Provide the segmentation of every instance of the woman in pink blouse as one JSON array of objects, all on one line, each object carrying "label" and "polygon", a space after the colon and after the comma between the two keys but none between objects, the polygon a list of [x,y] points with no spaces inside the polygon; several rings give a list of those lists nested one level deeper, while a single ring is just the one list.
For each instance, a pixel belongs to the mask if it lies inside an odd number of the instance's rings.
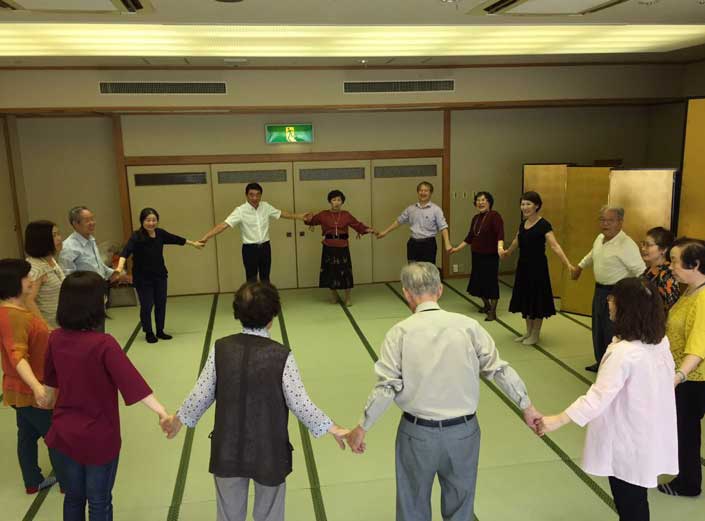
[{"label": "woman in pink blouse", "polygon": [[341,289],[345,290],[345,305],[351,306],[350,294],[354,284],[348,239],[348,227],[352,228],[360,235],[374,232],[375,230],[360,222],[347,211],[341,210],[345,200],[345,195],[339,190],[333,190],[328,195],[327,199],[332,209],[319,212],[303,222],[311,226],[320,225],[322,229],[323,239],[323,244],[319,282],[319,288],[330,288],[333,303],[337,302],[336,290]]},{"label": "woman in pink blouse", "polygon": [[665,334],[665,313],[663,303],[657,289],[653,283],[635,278],[628,278],[618,282],[608,300],[610,315],[615,324],[615,336],[601,362],[596,381],[587,392],[559,415],[543,417],[539,426],[540,435],[553,431],[572,421],[582,427],[589,423],[584,448],[582,466],[586,472],[599,476],[608,476],[620,521],[647,521],[649,517],[647,489],[656,487],[659,474],[678,474],[678,450],[675,396],[673,388],[675,366],[670,351],[669,341]]}]

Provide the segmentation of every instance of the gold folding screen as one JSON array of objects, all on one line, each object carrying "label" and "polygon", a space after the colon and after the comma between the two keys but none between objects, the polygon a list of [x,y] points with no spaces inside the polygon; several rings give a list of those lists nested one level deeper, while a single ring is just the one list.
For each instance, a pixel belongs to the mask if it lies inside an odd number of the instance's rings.
[{"label": "gold folding screen", "polygon": [[[567,185],[565,200],[566,216],[565,214],[564,237],[561,243],[568,258],[575,266],[589,252],[595,239],[599,232],[599,209],[608,202],[610,167],[568,167],[567,172]],[[594,288],[594,276],[591,268],[585,270],[578,281],[571,280],[571,274],[566,270],[563,274],[563,284],[564,290],[561,300],[561,310],[591,316],[591,305]]]},{"label": "gold folding screen", "polygon": [[624,207],[625,213],[624,232],[637,242],[643,239],[647,230],[656,226],[662,226],[671,229],[674,188],[674,184],[676,173],[676,169],[658,170],[613,170],[610,175],[609,202],[611,206]]},{"label": "gold folding screen", "polygon": [[682,183],[680,202],[679,225],[679,235],[685,235],[705,240],[705,218],[703,218],[703,203],[705,199],[705,99],[691,99],[688,104]]},{"label": "gold folding screen", "polygon": [[[543,217],[551,223],[555,235],[561,243],[564,233],[565,200],[567,171],[568,166],[564,164],[528,164],[524,166],[523,191],[534,191],[539,193],[543,202],[541,213]],[[549,249],[547,253],[551,283],[554,296],[561,297],[563,293],[563,265],[558,257]],[[512,237],[516,231],[512,231]]]}]

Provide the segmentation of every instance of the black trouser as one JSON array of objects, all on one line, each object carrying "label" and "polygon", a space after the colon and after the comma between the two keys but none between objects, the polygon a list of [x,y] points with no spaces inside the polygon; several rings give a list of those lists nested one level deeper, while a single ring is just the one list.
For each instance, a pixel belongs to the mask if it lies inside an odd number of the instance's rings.
[{"label": "black trouser", "polygon": [[619,521],[649,521],[649,509],[647,492],[646,488],[626,482],[610,475],[609,482],[619,517]]},{"label": "black trouser", "polygon": [[670,485],[679,492],[690,495],[700,494],[702,485],[702,470],[700,457],[701,443],[701,421],[705,414],[705,381],[688,381],[676,386],[676,398],[678,433],[679,475]]},{"label": "black trouser", "polygon": [[167,277],[163,278],[153,278],[135,281],[134,286],[137,291],[140,303],[140,317],[142,329],[145,333],[153,333],[151,315],[154,308],[156,330],[159,334],[164,331],[166,310],[167,292]]},{"label": "black trouser", "polygon": [[595,360],[599,364],[614,335],[614,325],[609,316],[609,310],[607,300],[608,295],[612,292],[613,286],[596,284],[592,304],[592,337]]},{"label": "black trouser", "polygon": [[246,273],[246,278],[248,282],[257,282],[257,278],[259,273],[259,280],[265,282],[269,282],[271,266],[271,252],[270,241],[259,244],[242,244],[242,255]]},{"label": "black trouser", "polygon": [[[38,464],[38,439],[46,436],[51,424],[52,411],[28,406],[26,407],[14,407],[16,412],[17,436],[17,452],[24,483],[26,488],[36,488],[45,479]],[[56,470],[55,454],[49,449],[50,460]]]},{"label": "black trouser", "polygon": [[410,238],[407,242],[407,259],[409,263],[414,262],[429,262],[435,265],[436,261],[437,247],[435,236],[431,238],[421,239],[416,239]]}]

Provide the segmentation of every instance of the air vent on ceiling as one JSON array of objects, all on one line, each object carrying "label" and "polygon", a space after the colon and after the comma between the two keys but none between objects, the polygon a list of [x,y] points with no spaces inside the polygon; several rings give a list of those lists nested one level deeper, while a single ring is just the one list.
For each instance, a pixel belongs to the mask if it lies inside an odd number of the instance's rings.
[{"label": "air vent on ceiling", "polygon": [[122,95],[139,94],[159,94],[163,95],[184,94],[227,94],[226,82],[100,82],[100,94],[118,94]]},{"label": "air vent on ceiling", "polygon": [[426,92],[449,91],[454,91],[454,80],[413,80],[409,81],[372,81],[344,82],[344,93],[387,93],[410,92]]},{"label": "air vent on ceiling", "polygon": [[466,14],[473,15],[496,15],[519,16],[553,16],[576,15],[588,15],[626,2],[629,0],[486,0],[473,8]]},{"label": "air vent on ceiling", "polygon": [[110,15],[119,15],[123,13],[133,13],[153,11],[150,0],[66,0],[62,1],[56,0],[0,0],[0,8],[39,13],[80,13]]}]

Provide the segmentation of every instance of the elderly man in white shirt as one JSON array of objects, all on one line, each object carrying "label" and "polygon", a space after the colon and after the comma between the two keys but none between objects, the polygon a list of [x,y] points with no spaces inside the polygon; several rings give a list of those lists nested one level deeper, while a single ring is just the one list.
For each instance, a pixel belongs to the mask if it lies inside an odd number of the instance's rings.
[{"label": "elderly man in white shirt", "polygon": [[447,521],[467,521],[473,519],[475,490],[480,441],[480,429],[475,415],[479,399],[480,375],[493,380],[514,403],[523,410],[526,423],[537,433],[540,415],[531,404],[525,385],[517,373],[500,357],[493,340],[477,321],[467,316],[442,310],[437,303],[443,289],[437,268],[429,262],[419,262],[403,267],[401,274],[404,297],[414,314],[396,325],[386,334],[375,370],[378,380],[368,399],[360,424],[348,437],[348,442],[355,453],[364,451],[364,435],[394,401],[403,412],[396,440],[397,521],[431,521],[431,488],[437,474],[441,487],[441,506],[443,519]]},{"label": "elderly man in white shirt", "polygon": [[242,256],[248,282],[257,282],[258,276],[260,281],[269,282],[271,266],[271,251],[269,233],[269,220],[282,218],[303,220],[308,214],[296,214],[277,209],[268,203],[261,201],[263,189],[259,183],[249,183],[245,189],[247,202],[234,209],[224,222],[217,225],[205,234],[199,241],[204,244],[211,238],[230,228],[239,226],[242,237]]},{"label": "elderly man in white shirt", "polygon": [[601,210],[599,220],[601,232],[594,241],[592,249],[580,262],[572,274],[572,279],[577,280],[585,268],[592,266],[596,282],[592,305],[592,338],[596,363],[586,367],[587,371],[597,372],[602,358],[614,335],[614,328],[609,316],[607,299],[614,285],[622,279],[640,276],[646,268],[639,247],[622,229],[624,220],[624,208],[604,206]]}]

